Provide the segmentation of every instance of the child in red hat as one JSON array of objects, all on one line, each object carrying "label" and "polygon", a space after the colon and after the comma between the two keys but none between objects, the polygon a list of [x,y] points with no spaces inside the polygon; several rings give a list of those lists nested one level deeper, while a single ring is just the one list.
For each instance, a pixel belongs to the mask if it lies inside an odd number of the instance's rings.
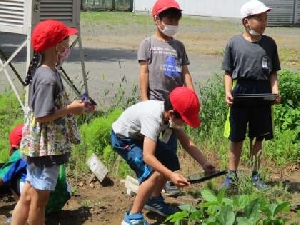
[{"label": "child in red hat", "polygon": [[[141,43],[138,52],[138,59],[140,66],[140,83],[141,97],[143,101],[148,99],[155,100],[164,100],[175,87],[185,86],[193,90],[194,90],[192,79],[188,66],[190,63],[183,43],[173,37],[178,32],[179,22],[182,16],[182,11],[179,4],[174,0],[157,0],[152,9],[152,15],[156,28],[155,34],[149,37],[146,37]],[[169,182],[168,182],[165,188],[166,193],[172,195],[177,195],[181,192],[176,187],[172,187]],[[173,131],[168,144],[176,149],[177,143],[177,138]],[[161,195],[160,193],[153,193],[153,197]],[[171,128],[167,133],[172,131]]]},{"label": "child in red hat", "polygon": [[20,225],[25,224],[27,220],[32,225],[40,225],[45,224],[45,209],[49,196],[50,192],[54,190],[56,185],[59,171],[59,166],[67,162],[69,158],[71,149],[71,144],[78,144],[80,139],[74,115],[80,115],[94,110],[90,103],[79,100],[75,100],[70,104],[58,70],[57,66],[67,59],[70,53],[69,42],[69,36],[77,34],[77,29],[68,27],[62,22],[54,20],[45,20],[37,24],[32,33],[32,45],[35,52],[27,74],[26,81],[30,85],[29,98],[29,106],[26,115],[22,136],[20,151],[25,157],[27,162],[27,175],[25,184],[21,195],[12,216],[12,225]]},{"label": "child in red hat", "polygon": [[161,191],[167,180],[171,180],[176,186],[181,187],[190,185],[186,178],[177,172],[180,168],[179,160],[175,151],[167,144],[168,140],[159,138],[160,133],[164,130],[168,128],[171,122],[174,126],[174,130],[182,146],[203,168],[207,172],[213,172],[215,168],[212,164],[208,162],[192,140],[187,135],[181,127],[186,124],[192,127],[200,127],[200,121],[199,114],[200,108],[200,104],[196,93],[192,90],[186,87],[176,87],[164,101],[154,100],[142,101],[126,109],[116,121],[112,124],[111,141],[113,149],[126,160],[128,164],[135,172],[140,185],[131,210],[125,214],[122,225],[127,225],[136,224],[147,225],[148,223],[144,218],[141,211],[148,200],[148,209],[158,213],[163,216],[168,216],[176,211],[164,202],[162,196],[151,198],[152,193],[157,190]]}]

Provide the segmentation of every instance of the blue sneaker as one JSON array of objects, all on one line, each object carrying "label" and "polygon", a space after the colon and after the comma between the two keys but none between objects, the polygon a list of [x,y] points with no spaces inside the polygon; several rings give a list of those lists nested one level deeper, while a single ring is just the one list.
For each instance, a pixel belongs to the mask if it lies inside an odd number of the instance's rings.
[{"label": "blue sneaker", "polygon": [[226,178],[223,182],[220,187],[220,189],[224,189],[228,190],[233,188],[235,187],[238,180],[237,175],[237,174],[233,172],[229,172]]},{"label": "blue sneaker", "polygon": [[4,221],[3,225],[7,225],[11,224],[12,218],[13,217],[9,217]]},{"label": "blue sneaker", "polygon": [[138,213],[132,214],[126,213],[123,220],[121,225],[150,225],[144,218],[142,214],[143,213]]},{"label": "blue sneaker", "polygon": [[252,173],[252,181],[254,186],[259,190],[264,191],[270,188],[269,187],[269,186],[264,183],[260,177],[258,173],[254,173],[253,175]]},{"label": "blue sneaker", "polygon": [[157,197],[153,197],[149,198],[149,199],[145,205],[144,208],[148,210],[156,213],[164,217],[167,217],[177,212],[176,211],[173,207],[172,208],[169,204],[165,203],[164,198],[161,196]]}]

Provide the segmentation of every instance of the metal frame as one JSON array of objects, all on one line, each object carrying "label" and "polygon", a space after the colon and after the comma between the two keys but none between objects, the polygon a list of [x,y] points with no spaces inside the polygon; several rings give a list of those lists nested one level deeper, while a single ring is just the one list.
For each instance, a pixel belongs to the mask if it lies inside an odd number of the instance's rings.
[{"label": "metal frame", "polygon": [[[0,15],[0,32],[7,32],[25,35],[25,39],[15,51],[10,56],[6,58],[0,57],[0,73],[4,70],[5,75],[17,98],[23,110],[25,110],[25,108],[28,104],[28,88],[26,89],[26,93],[25,104],[22,103],[20,96],[12,80],[11,76],[7,71],[6,67],[11,65],[12,61],[20,52],[25,46],[27,47],[26,60],[26,69],[29,65],[32,57],[32,50],[30,45],[32,28],[41,20],[48,19],[47,16],[44,16],[42,11],[44,10],[43,5],[51,5],[52,9],[48,11],[52,12],[53,10],[53,14],[58,14],[55,7],[57,7],[57,11],[59,11],[59,6],[54,5],[55,1],[45,0],[11,0],[7,2],[0,0],[0,13],[3,11],[5,12],[2,16]],[[77,38],[72,45],[76,45],[78,43],[80,53],[80,57],[82,72],[82,77],[84,84],[84,91],[88,94],[88,89],[86,72],[85,67],[84,56],[82,48],[82,43],[80,27],[80,1],[76,0],[71,1],[66,1],[66,5],[68,2],[72,2],[72,21],[63,21],[69,26],[76,27],[78,30]],[[9,12],[15,13],[16,6],[15,8],[12,4],[16,4],[19,8],[17,9],[20,10],[23,3],[23,18],[22,25],[20,25],[20,17],[18,17],[19,21],[15,22],[15,20],[6,18],[10,18]],[[55,20],[55,15],[49,15],[49,18],[54,18]],[[68,82],[66,83],[72,87],[72,85]],[[22,14],[18,12],[17,16]],[[61,3],[63,1],[57,1]],[[75,92],[77,95],[79,94]]]}]

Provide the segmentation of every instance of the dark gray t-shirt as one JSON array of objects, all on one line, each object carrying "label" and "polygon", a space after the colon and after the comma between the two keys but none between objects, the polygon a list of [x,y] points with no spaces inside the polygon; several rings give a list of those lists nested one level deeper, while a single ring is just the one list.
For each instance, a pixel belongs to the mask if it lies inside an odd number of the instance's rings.
[{"label": "dark gray t-shirt", "polygon": [[269,80],[270,74],[279,70],[280,70],[280,64],[277,50],[277,46],[275,42],[271,37],[262,34],[261,40],[257,42],[250,42],[245,39],[242,34],[240,34],[230,39],[226,47],[223,61],[222,65],[222,69],[232,74],[232,80],[259,80],[263,81],[265,80]]},{"label": "dark gray t-shirt", "polygon": [[138,61],[148,61],[149,76],[148,99],[153,100],[164,100],[174,88],[184,85],[184,78],[182,72],[182,65],[190,65],[183,43],[177,40],[173,39],[171,41],[167,42],[159,40],[154,36],[148,37],[141,42],[140,47],[138,53]]},{"label": "dark gray t-shirt", "polygon": [[36,71],[31,84],[30,95],[30,106],[33,111],[36,118],[47,116],[52,114],[55,110],[55,101],[58,95],[64,90],[61,78],[60,79],[59,71],[55,72],[49,68],[45,67],[39,67]]}]

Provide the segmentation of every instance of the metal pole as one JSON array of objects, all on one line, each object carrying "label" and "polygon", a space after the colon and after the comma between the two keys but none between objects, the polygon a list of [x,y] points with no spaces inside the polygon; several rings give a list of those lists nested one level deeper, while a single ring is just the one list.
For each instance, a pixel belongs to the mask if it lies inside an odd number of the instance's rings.
[{"label": "metal pole", "polygon": [[[3,70],[9,82],[11,87],[15,94],[15,95],[21,106],[23,111],[25,110],[24,104],[23,103],[17,90],[11,79],[11,78],[8,73],[6,69],[4,67]],[[1,59],[0,60],[0,65],[3,65],[3,63]]]},{"label": "metal pole", "polygon": [[82,71],[82,75],[84,84],[85,93],[89,94],[88,93],[88,91],[87,78],[85,66],[85,62],[82,46],[82,41],[81,36],[80,25],[79,23],[78,30],[78,40],[80,55]]}]

